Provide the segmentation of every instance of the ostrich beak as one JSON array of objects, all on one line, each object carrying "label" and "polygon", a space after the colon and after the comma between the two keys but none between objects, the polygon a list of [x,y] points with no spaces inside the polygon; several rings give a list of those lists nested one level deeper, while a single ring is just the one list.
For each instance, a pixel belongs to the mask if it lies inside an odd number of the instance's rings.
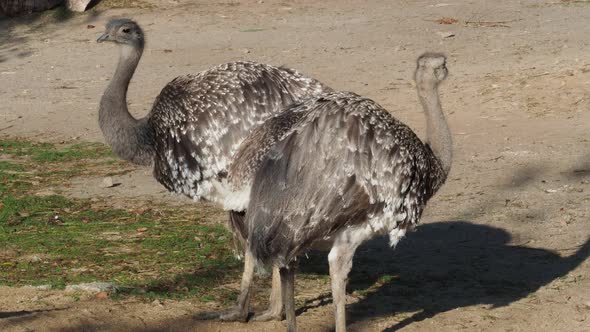
[{"label": "ostrich beak", "polygon": [[104,34],[100,36],[97,40],[97,43],[101,43],[105,41],[109,40],[109,34],[110,33],[106,32]]}]

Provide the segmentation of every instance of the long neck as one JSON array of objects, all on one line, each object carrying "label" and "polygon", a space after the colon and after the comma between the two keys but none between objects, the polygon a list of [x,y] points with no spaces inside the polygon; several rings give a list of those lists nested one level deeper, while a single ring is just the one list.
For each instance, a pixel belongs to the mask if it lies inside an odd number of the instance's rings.
[{"label": "long neck", "polygon": [[147,119],[136,119],[130,114],[128,110],[126,97],[129,84],[141,57],[143,50],[143,46],[136,46],[122,45],[119,61],[115,73],[103,95],[101,100],[99,112],[99,125],[107,142],[119,157],[137,164],[146,165],[151,164],[153,155],[152,136],[151,129],[148,124]]},{"label": "long neck", "polygon": [[129,84],[141,57],[143,51],[143,47],[134,47],[127,45],[120,46],[120,58],[115,73],[103,95],[101,103],[109,107],[101,107],[100,111],[102,115],[106,115],[111,119],[121,120],[125,123],[131,120],[135,120],[128,110],[127,105],[126,97]]},{"label": "long neck", "polygon": [[427,137],[426,142],[431,148],[435,156],[441,163],[446,176],[449,173],[452,161],[452,141],[451,134],[444,116],[441,106],[438,91],[438,87],[436,83],[428,81],[418,81],[417,84],[419,98],[425,112],[427,127]]}]

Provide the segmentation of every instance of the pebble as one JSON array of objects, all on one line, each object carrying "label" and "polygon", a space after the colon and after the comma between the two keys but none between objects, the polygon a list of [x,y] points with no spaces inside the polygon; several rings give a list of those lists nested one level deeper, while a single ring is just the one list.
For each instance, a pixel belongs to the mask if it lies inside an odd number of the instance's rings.
[{"label": "pebble", "polygon": [[438,35],[443,39],[451,38],[455,36],[455,34],[451,32],[446,32],[438,31],[437,34]]},{"label": "pebble", "polygon": [[114,186],[113,180],[112,177],[105,177],[102,181],[100,185],[101,188],[110,188]]}]

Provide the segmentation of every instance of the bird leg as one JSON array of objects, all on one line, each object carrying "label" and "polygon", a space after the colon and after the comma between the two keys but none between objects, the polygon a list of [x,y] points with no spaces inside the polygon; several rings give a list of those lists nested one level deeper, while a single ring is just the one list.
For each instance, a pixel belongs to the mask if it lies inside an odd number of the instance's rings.
[{"label": "bird leg", "polygon": [[237,305],[229,309],[216,312],[203,313],[196,316],[196,319],[203,320],[207,320],[218,319],[224,321],[241,321],[245,322],[247,320],[249,313],[249,306],[251,291],[251,286],[254,274],[254,260],[252,254],[247,250],[245,254],[244,265],[244,270],[241,283],[241,289]]},{"label": "bird leg", "polygon": [[287,327],[287,332],[297,332],[295,310],[294,287],[294,276],[295,272],[293,266],[289,266],[287,267],[283,267],[279,269],[280,275],[281,284],[282,292],[282,297],[284,305],[284,309],[286,313]]},{"label": "bird leg", "polygon": [[272,272],[272,287],[269,302],[269,306],[267,310],[258,315],[253,318],[253,321],[260,321],[281,320],[284,318],[283,311],[283,305],[281,295],[282,290],[281,287],[281,278],[279,268],[275,266]]},{"label": "bird leg", "polygon": [[341,241],[336,240],[328,256],[333,300],[335,311],[335,332],[346,332],[346,317],[345,313],[346,299],[346,286],[348,275],[352,267],[352,260],[356,249],[360,243],[352,243],[345,240]]}]

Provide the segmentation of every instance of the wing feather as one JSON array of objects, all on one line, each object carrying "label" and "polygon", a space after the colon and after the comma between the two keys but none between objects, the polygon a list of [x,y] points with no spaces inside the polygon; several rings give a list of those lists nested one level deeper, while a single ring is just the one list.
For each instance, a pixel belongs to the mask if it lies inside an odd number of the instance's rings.
[{"label": "wing feather", "polygon": [[154,172],[156,179],[171,191],[184,194],[195,199],[203,198],[209,199],[214,190],[210,182],[217,180],[226,174],[232,156],[252,128],[291,103],[316,95],[330,89],[317,81],[306,77],[293,70],[248,62],[239,62],[222,65],[195,75],[189,75],[176,78],[163,89],[156,100],[149,119],[156,136]]},{"label": "wing feather", "polygon": [[344,229],[364,222],[378,214],[391,219],[393,226],[407,227],[417,221],[422,211],[421,200],[427,200],[430,193],[421,189],[430,186],[429,180],[420,169],[422,163],[426,169],[435,171],[439,164],[432,164],[432,153],[407,126],[395,119],[378,104],[352,93],[333,93],[293,106],[284,112],[306,113],[265,155],[254,177],[246,221],[251,239],[249,245],[255,257],[264,263],[287,264],[315,241],[327,238]]}]

